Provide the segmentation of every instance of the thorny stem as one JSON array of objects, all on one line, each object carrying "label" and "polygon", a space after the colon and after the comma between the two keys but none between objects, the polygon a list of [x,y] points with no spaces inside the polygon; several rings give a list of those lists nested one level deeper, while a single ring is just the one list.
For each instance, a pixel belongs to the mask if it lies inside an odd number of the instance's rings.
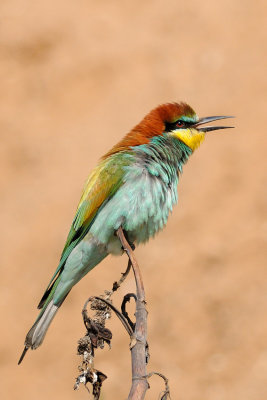
[{"label": "thorny stem", "polygon": [[137,291],[136,308],[136,321],[134,333],[132,337],[131,346],[132,376],[132,384],[128,399],[129,400],[143,400],[149,386],[147,380],[146,365],[147,361],[147,314],[144,287],[141,274],[138,263],[135,257],[132,249],[125,237],[124,232],[120,226],[116,233],[121,242],[123,248],[127,255],[132,266],[135,278]]}]

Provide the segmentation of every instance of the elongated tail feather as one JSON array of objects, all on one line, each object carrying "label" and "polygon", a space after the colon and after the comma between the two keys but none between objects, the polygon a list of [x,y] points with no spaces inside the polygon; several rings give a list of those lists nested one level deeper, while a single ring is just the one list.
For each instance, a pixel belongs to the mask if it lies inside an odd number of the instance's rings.
[{"label": "elongated tail feather", "polygon": [[54,304],[53,296],[58,285],[60,280],[60,275],[55,281],[54,281],[52,285],[49,289],[49,293],[37,318],[37,319],[29,331],[26,336],[25,343],[25,347],[21,356],[19,360],[18,364],[20,364],[25,356],[27,351],[29,348],[34,349],[38,348],[42,343],[44,339],[46,333],[57,311],[66,297],[63,298],[59,304]]},{"label": "elongated tail feather", "polygon": [[53,304],[53,298],[47,305],[44,311],[34,324],[28,333],[25,340],[25,347],[18,363],[19,364],[21,363],[26,353],[29,348],[34,349],[38,348],[42,343],[44,339],[46,333],[57,311],[58,311],[59,307]]},{"label": "elongated tail feather", "polygon": [[25,346],[23,351],[18,362],[18,365],[22,362],[28,350],[29,349]]},{"label": "elongated tail feather", "polygon": [[47,306],[43,314],[39,320],[35,323],[27,335],[25,341],[25,345],[32,348],[33,349],[35,349],[40,346],[48,329],[48,328],[52,321],[59,307],[53,304],[53,300],[51,300]]}]

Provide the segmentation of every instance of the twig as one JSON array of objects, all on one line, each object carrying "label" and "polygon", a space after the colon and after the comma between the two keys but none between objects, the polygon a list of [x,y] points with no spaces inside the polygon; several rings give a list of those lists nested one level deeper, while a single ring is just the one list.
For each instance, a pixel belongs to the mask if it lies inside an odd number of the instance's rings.
[{"label": "twig", "polygon": [[[78,368],[80,373],[75,382],[74,389],[77,390],[82,382],[89,393],[90,393],[86,383],[91,383],[93,390],[92,392],[94,400],[98,400],[99,399],[103,382],[107,377],[104,373],[94,368],[94,364],[95,350],[98,348],[103,348],[106,342],[111,347],[112,332],[105,327],[106,320],[110,318],[111,314],[111,310],[113,310],[122,323],[130,337],[131,338],[133,334],[133,330],[130,319],[123,315],[111,302],[111,297],[115,291],[117,291],[128,275],[131,269],[131,263],[129,259],[127,268],[118,281],[114,282],[111,290],[106,290],[104,295],[100,297],[96,296],[89,297],[85,303],[82,310],[83,321],[86,328],[86,333],[83,338],[79,339],[77,351],[78,355],[82,356],[82,361]],[[96,312],[92,319],[88,316],[87,307],[90,302],[90,308]]]},{"label": "twig", "polygon": [[134,333],[132,337],[131,346],[132,376],[132,384],[128,399],[129,400],[143,400],[145,396],[146,392],[149,387],[147,379],[146,365],[147,361],[147,314],[144,287],[140,270],[132,249],[125,237],[124,233],[121,227],[116,232],[124,250],[128,256],[132,266],[135,278],[137,291],[136,306],[136,321]]},{"label": "twig", "polygon": [[171,399],[170,395],[170,391],[168,383],[168,379],[162,374],[158,372],[151,372],[145,377],[149,378],[153,376],[154,375],[156,375],[160,377],[164,380],[165,384],[165,391],[160,394],[160,400],[164,400]]},{"label": "twig", "polygon": [[133,333],[133,330],[131,325],[132,321],[121,313],[120,312],[113,304],[106,300],[102,298],[95,296],[94,299],[96,299],[100,300],[106,304],[113,310],[119,319],[121,321],[127,332],[130,336],[131,337]]},{"label": "twig", "polygon": [[131,267],[131,263],[129,259],[128,264],[126,270],[122,275],[119,281],[115,281],[113,284],[112,291],[111,289],[112,294],[119,289],[121,285],[124,281],[128,275],[130,271]]},{"label": "twig", "polygon": [[[170,399],[170,394],[167,377],[157,372],[146,373],[146,367],[149,359],[149,355],[147,339],[147,314],[144,288],[139,266],[133,252],[134,247],[129,244],[121,227],[116,233],[121,242],[123,249],[127,254],[129,259],[127,268],[119,280],[114,282],[111,290],[105,290],[104,295],[99,297],[95,296],[89,297],[84,306],[82,312],[83,319],[86,330],[85,336],[78,341],[77,353],[83,358],[79,367],[80,374],[77,378],[73,389],[78,389],[82,382],[88,391],[87,382],[92,384],[92,393],[94,400],[99,400],[103,382],[107,377],[104,373],[94,368],[95,349],[104,347],[105,342],[111,347],[112,332],[104,326],[111,315],[112,310],[120,320],[125,328],[131,339],[130,348],[131,352],[132,372],[132,383],[129,395],[127,400],[143,400],[149,387],[148,380],[154,374],[159,376],[165,380],[165,390],[160,395],[159,400],[165,400]],[[121,306],[121,313],[112,303],[111,298],[114,292],[118,290],[128,275],[132,266],[136,284],[136,290],[137,296],[133,293],[129,293],[124,296]],[[135,324],[130,318],[126,310],[126,305],[133,297],[136,303]],[[90,307],[95,313],[92,318],[88,316],[87,307],[90,302]]]},{"label": "twig", "polygon": [[131,298],[134,298],[135,302],[137,301],[137,298],[135,294],[133,293],[129,293],[125,295],[122,302],[121,307],[122,314],[128,322],[133,332],[135,328],[135,323],[132,322],[126,310],[126,304],[128,301],[129,303]]}]

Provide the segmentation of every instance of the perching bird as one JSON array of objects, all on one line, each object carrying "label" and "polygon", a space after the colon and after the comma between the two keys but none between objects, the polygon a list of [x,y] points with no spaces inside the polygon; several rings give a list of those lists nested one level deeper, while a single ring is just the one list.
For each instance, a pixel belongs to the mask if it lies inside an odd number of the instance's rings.
[{"label": "perching bird", "polygon": [[36,321],[26,336],[24,350],[19,360],[20,364],[29,348],[35,349],[41,345],[48,328],[59,308],[74,285],[109,254],[118,255],[122,254],[122,246],[114,232],[121,226],[130,242],[136,244],[145,242],[165,226],[169,215],[174,205],[177,201],[177,184],[184,164],[204,139],[206,132],[229,127],[224,126],[200,127],[205,123],[230,117],[224,116],[218,116],[199,119],[193,109],[185,103],[167,103],[154,109],[116,145],[109,152],[103,156],[97,166],[89,176],[84,189],[58,266],[38,306],[41,310]]}]

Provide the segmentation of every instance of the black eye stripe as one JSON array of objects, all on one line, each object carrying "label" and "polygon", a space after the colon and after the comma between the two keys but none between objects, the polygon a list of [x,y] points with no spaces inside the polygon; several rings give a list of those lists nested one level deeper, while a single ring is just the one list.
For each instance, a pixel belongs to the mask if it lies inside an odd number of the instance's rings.
[{"label": "black eye stripe", "polygon": [[[165,132],[169,132],[174,130],[177,129],[181,128],[182,129],[190,126],[194,123],[184,121],[182,120],[178,120],[174,122],[165,122]],[[177,125],[178,122],[181,122],[181,126]]]}]

